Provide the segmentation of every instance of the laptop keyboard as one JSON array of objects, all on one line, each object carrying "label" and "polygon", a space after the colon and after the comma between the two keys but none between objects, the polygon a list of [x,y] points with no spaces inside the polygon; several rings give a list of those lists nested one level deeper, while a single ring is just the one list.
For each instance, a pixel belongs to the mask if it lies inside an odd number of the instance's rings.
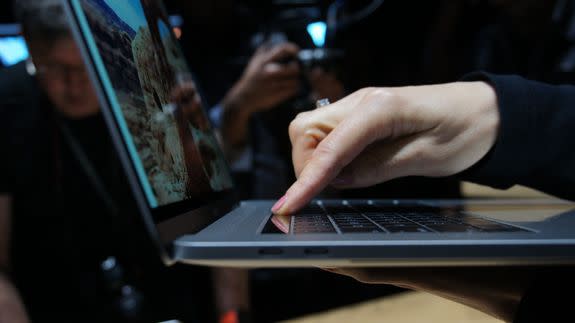
[{"label": "laptop keyboard", "polygon": [[436,207],[417,205],[379,205],[371,203],[327,203],[317,200],[306,207],[292,217],[294,234],[311,233],[338,233],[342,234],[357,233],[403,233],[408,232],[415,233],[448,232],[511,232],[528,231],[517,227],[489,220],[457,211],[441,209]]}]

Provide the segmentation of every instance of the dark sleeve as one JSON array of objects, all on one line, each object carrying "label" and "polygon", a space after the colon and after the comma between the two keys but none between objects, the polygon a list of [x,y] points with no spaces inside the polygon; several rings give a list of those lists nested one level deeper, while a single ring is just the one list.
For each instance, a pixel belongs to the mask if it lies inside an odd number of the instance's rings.
[{"label": "dark sleeve", "polygon": [[575,287],[575,280],[573,279],[575,272],[574,268],[570,267],[550,267],[539,269],[531,285],[527,290],[522,298],[514,317],[513,323],[530,323],[553,322],[571,322],[573,314],[573,302],[570,296]]},{"label": "dark sleeve", "polygon": [[16,148],[21,138],[26,135],[26,129],[32,125],[38,114],[32,107],[38,106],[40,91],[32,77],[27,73],[25,61],[14,66],[4,69],[0,73],[0,194],[13,192],[15,185],[15,178],[19,175],[15,173]]},{"label": "dark sleeve", "polygon": [[498,188],[505,189],[517,184],[527,186],[561,198],[575,200],[575,86],[554,86],[524,79],[518,76],[501,76],[484,73],[474,73],[463,78],[464,81],[485,81],[492,85],[497,95],[500,113],[500,127],[495,146],[481,161],[458,177],[465,180]]},{"label": "dark sleeve", "polygon": [[11,150],[9,145],[8,130],[8,126],[6,123],[6,115],[5,111],[6,109],[5,105],[0,103],[0,195],[10,192],[11,185],[9,175],[10,164],[11,156],[10,158]]}]

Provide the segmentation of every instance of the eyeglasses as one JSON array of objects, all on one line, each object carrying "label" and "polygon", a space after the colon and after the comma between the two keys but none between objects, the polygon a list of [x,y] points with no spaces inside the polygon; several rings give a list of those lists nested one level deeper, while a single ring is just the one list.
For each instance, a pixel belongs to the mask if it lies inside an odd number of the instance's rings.
[{"label": "eyeglasses", "polygon": [[48,64],[35,64],[36,70],[36,76],[46,79],[69,80],[77,78],[87,78],[87,74],[84,65],[77,66],[64,64],[54,63],[50,63]]}]

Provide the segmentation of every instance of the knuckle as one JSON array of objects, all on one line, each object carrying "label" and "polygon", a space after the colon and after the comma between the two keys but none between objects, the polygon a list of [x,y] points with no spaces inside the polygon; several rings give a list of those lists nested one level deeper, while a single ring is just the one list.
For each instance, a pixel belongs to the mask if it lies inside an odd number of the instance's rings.
[{"label": "knuckle", "polygon": [[369,87],[361,89],[354,93],[358,98],[356,108],[360,110],[360,113],[370,118],[379,118],[382,116],[382,112],[392,107],[397,105],[400,99],[392,90],[385,88]]},{"label": "knuckle", "polygon": [[402,95],[397,92],[387,88],[374,88],[368,95],[368,99],[371,102],[380,103],[373,106],[379,105],[388,109],[393,109],[404,105],[405,100]]},{"label": "knuckle", "polygon": [[262,69],[260,73],[261,78],[267,80],[268,80],[274,77],[277,73],[277,71],[272,68],[274,67],[267,64]]},{"label": "knuckle", "polygon": [[362,88],[356,91],[354,94],[362,96],[364,96],[366,95],[375,89],[375,87],[364,87],[366,88]]},{"label": "knuckle", "polygon": [[304,112],[300,113],[289,123],[288,131],[291,138],[299,136],[305,132],[308,116],[307,117],[308,112]]},{"label": "knuckle", "polygon": [[368,120],[371,120],[366,124],[371,126],[370,130],[375,137],[394,136],[397,127],[401,125],[401,121],[405,112],[403,108],[407,105],[406,98],[398,91],[388,88],[369,88],[369,90],[364,96],[362,101],[363,113]]}]

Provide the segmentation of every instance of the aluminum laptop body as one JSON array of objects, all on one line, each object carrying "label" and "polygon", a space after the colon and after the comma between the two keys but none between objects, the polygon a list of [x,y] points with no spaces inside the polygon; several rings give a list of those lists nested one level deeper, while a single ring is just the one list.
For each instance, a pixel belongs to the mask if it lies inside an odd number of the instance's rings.
[{"label": "aluminum laptop body", "polygon": [[316,201],[286,224],[291,231],[287,234],[279,233],[270,221],[272,201],[235,201],[229,170],[204,112],[201,96],[170,27],[167,15],[160,0],[64,0],[72,28],[99,97],[104,115],[147,228],[166,264],[181,263],[223,266],[273,267],[306,266],[449,266],[480,265],[568,264],[575,263],[575,205],[561,200],[387,200]]}]

